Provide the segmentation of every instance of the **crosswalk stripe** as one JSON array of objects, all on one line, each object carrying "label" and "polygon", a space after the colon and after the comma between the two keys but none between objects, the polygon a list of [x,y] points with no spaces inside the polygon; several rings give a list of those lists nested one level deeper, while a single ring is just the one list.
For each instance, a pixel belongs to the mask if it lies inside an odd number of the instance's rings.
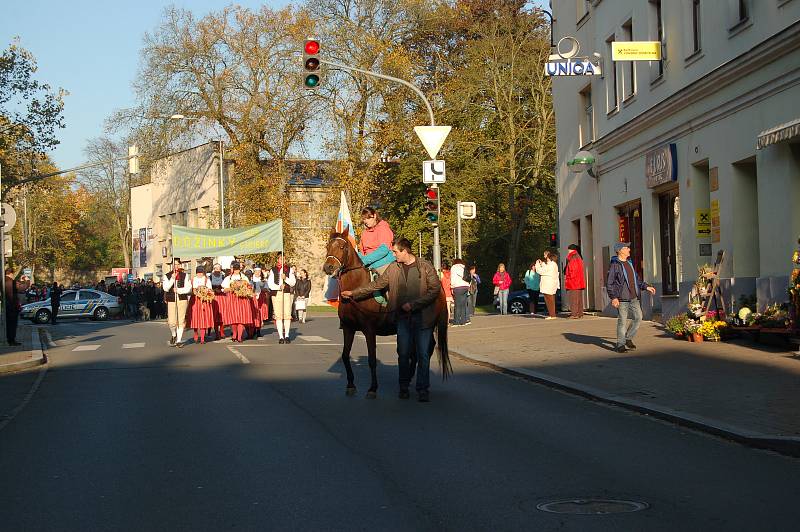
[{"label": "crosswalk stripe", "polygon": [[307,342],[330,342],[330,340],[326,338],[319,336],[304,335],[300,335],[296,338]]},{"label": "crosswalk stripe", "polygon": [[80,345],[74,348],[72,351],[92,351],[96,350],[102,346],[98,344],[94,344],[96,345]]},{"label": "crosswalk stripe", "polygon": [[144,342],[140,342],[138,343],[127,343],[122,345],[123,350],[124,349],[128,349],[141,348],[145,347],[145,343]]}]

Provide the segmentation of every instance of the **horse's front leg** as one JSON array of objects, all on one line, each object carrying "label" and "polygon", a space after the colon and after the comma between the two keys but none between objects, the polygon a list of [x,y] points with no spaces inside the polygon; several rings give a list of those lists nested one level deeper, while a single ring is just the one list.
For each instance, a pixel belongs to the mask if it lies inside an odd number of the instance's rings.
[{"label": "horse's front leg", "polygon": [[367,345],[368,355],[368,361],[370,369],[372,382],[370,387],[366,395],[366,398],[371,399],[375,399],[377,395],[378,384],[377,379],[377,368],[376,345],[376,334],[372,331],[366,331],[364,332]]},{"label": "horse's front leg", "polygon": [[346,371],[347,381],[346,395],[351,396],[355,395],[356,391],[356,387],[354,384],[354,375],[351,363],[350,354],[355,335],[355,330],[348,327],[343,327],[343,342],[342,361]]}]

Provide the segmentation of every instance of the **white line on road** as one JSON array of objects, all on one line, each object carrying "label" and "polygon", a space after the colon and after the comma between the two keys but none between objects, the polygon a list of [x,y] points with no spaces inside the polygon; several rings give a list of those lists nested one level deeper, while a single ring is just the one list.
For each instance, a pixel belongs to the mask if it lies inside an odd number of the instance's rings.
[{"label": "white line on road", "polygon": [[74,348],[72,351],[92,351],[96,350],[102,346],[98,344],[94,344],[96,345],[80,345]]},{"label": "white line on road", "polygon": [[313,336],[301,335],[297,337],[297,339],[302,340],[306,342],[329,342],[330,340],[326,338],[319,336]]},{"label": "white line on road", "polygon": [[124,349],[130,349],[141,348],[145,347],[145,342],[140,342],[136,343],[127,343],[122,345],[123,350]]},{"label": "white line on road", "polygon": [[233,346],[227,346],[227,349],[231,352],[244,364],[250,364],[250,360],[247,358]]},{"label": "white line on road", "polygon": [[44,331],[44,332],[47,339],[48,346],[52,348],[57,347],[57,345],[53,340],[51,333],[47,330]]}]

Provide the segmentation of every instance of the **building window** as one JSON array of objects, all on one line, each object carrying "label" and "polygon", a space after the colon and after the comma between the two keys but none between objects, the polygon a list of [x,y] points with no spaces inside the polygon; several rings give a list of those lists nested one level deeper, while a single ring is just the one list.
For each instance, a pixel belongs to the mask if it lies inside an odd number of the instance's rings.
[{"label": "building window", "polygon": [[701,49],[701,37],[700,0],[691,0],[692,34],[692,54],[699,52]]},{"label": "building window", "polygon": [[653,66],[653,79],[656,80],[663,76],[664,70],[664,58],[665,44],[662,7],[662,0],[650,0],[651,14],[652,23],[654,23],[652,27],[655,31],[653,40],[661,42],[662,56],[661,60],[654,62],[650,62]]},{"label": "building window", "polygon": [[[635,61],[624,61],[621,66],[623,77],[623,101],[635,95],[636,90],[635,71]],[[630,19],[622,25],[622,41],[633,41],[633,34],[632,19]]]},{"label": "building window", "polygon": [[679,292],[677,271],[678,265],[677,257],[678,253],[678,219],[680,210],[678,196],[678,188],[658,195],[659,206],[660,236],[661,249],[660,249],[662,277],[662,294],[667,295],[673,295]]},{"label": "building window", "polygon": [[199,213],[198,209],[194,208],[196,209],[190,209],[189,214],[188,226],[191,227],[200,227],[199,224]]},{"label": "building window", "polygon": [[589,15],[590,11],[590,0],[576,0],[577,23],[579,24],[583,19]]},{"label": "building window", "polygon": [[594,123],[592,97],[591,84],[588,84],[580,93],[580,101],[579,103],[581,111],[580,136],[580,143],[582,147],[594,141]]},{"label": "building window", "polygon": [[741,22],[745,21],[749,19],[749,9],[747,0],[738,0],[738,21]]},{"label": "building window", "polygon": [[613,35],[606,40],[608,62],[607,63],[609,73],[606,78],[607,112],[610,114],[618,109],[618,87],[616,62],[611,61],[613,43],[615,38]]}]

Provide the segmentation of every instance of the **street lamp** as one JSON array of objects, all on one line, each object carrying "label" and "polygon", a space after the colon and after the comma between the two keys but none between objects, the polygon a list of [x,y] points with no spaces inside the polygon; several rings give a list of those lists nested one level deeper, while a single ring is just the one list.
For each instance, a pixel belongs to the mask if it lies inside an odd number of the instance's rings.
[{"label": "street lamp", "polygon": [[598,180],[598,176],[595,172],[596,157],[590,152],[582,150],[575,154],[574,158],[571,160],[566,162],[567,165],[573,173],[587,172],[589,176]]}]

